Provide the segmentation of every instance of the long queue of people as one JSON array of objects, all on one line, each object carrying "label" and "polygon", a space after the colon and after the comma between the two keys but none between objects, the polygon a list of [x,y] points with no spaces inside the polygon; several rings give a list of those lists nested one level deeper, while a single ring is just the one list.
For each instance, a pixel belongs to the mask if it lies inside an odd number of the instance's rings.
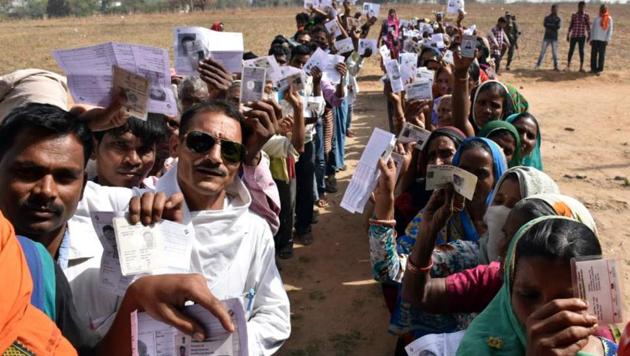
[{"label": "long queue of people", "polygon": [[[293,239],[307,246],[316,240],[312,227],[318,221],[318,209],[327,206],[326,194],[337,192],[336,173],[345,170],[346,137],[352,137],[352,112],[359,90],[358,80],[365,58],[378,55],[371,48],[359,49],[378,19],[371,13],[354,12],[349,0],[323,9],[311,6],[295,17],[297,31],[291,36],[276,35],[267,52],[280,65],[303,69],[314,52],[338,53],[336,43],[350,37],[354,46],[334,68],[340,79],[336,85],[323,76],[324,69],[314,66],[306,75],[303,90],[291,86],[279,96],[270,82],[265,88],[263,101],[241,102],[241,81],[214,58],[203,58],[195,76],[171,76],[179,111],[175,117],[151,112],[146,120],[130,117],[123,109],[129,99],[124,92],[113,92],[108,107],[90,107],[74,103],[64,77],[46,70],[24,69],[0,77],[0,267],[4,276],[0,280],[0,352],[14,355],[131,355],[132,312],[140,310],[198,340],[206,339],[208,330],[181,309],[191,301],[210,311],[229,333],[235,330],[233,319],[221,301],[232,297],[245,298],[249,355],[275,354],[291,334],[290,305],[276,261],[293,257]],[[416,68],[432,71],[432,100],[406,100],[405,93],[393,90],[387,75],[383,79],[390,132],[397,134],[409,122],[432,132],[421,149],[398,144],[397,150],[404,158],[399,176],[394,162],[381,159],[368,231],[373,277],[380,282],[391,316],[389,331],[399,336],[395,354],[405,355],[404,347],[421,336],[465,331],[457,355],[501,354],[510,355],[579,354],[613,355],[618,351],[612,331],[587,312],[587,305],[573,294],[570,259],[602,254],[598,231],[588,210],[577,200],[561,194],[558,185],[543,171],[541,126],[523,95],[499,78],[496,36],[465,23],[463,10],[451,24],[446,18],[401,20],[392,8],[378,31],[377,48],[386,48],[391,61],[408,52],[416,55]],[[104,241],[113,228],[95,231],[94,212],[113,212],[133,224],[152,225],[170,219],[194,230],[189,272],[136,276],[122,293],[102,288],[102,263],[109,252]],[[451,189],[425,190],[428,165],[454,165],[478,177],[473,198],[468,201]],[[460,48],[464,34],[476,37],[475,57],[463,57]],[[332,19],[340,25],[338,37],[326,28]],[[253,52],[245,52],[243,60],[258,58]],[[223,24],[216,21],[212,30],[223,31]],[[430,39],[439,33],[438,44]],[[310,101],[323,104],[305,107]]]}]

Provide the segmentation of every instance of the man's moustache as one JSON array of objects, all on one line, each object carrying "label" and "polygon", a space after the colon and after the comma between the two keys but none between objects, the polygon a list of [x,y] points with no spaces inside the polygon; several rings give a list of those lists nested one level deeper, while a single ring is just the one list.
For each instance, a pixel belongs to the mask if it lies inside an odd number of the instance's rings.
[{"label": "man's moustache", "polygon": [[22,205],[22,209],[28,210],[45,211],[50,212],[56,215],[60,215],[63,211],[63,207],[53,202],[49,202],[47,203],[28,200]]}]

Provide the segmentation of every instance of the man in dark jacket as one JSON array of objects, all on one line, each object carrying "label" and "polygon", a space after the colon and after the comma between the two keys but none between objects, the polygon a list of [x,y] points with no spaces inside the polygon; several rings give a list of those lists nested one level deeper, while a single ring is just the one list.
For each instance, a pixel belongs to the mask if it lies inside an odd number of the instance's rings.
[{"label": "man in dark jacket", "polygon": [[545,32],[540,54],[535,68],[538,69],[544,59],[547,47],[551,44],[554,64],[554,70],[559,71],[558,60],[558,32],[561,26],[561,19],[558,15],[558,8],[556,4],[551,6],[551,14],[545,17],[544,22]]}]

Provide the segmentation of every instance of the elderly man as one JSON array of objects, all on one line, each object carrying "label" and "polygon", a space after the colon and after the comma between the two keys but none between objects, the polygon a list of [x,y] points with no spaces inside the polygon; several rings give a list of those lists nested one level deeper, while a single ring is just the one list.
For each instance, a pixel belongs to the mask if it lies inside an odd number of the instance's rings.
[{"label": "elderly man", "polygon": [[[89,182],[86,187],[85,196],[70,224],[70,231],[76,231],[83,239],[70,239],[70,250],[89,251],[89,241],[98,242],[88,214],[97,211],[129,211],[131,218],[144,212],[143,223],[150,224],[153,220],[176,207],[182,207],[167,216],[194,228],[195,234],[190,264],[191,271],[203,275],[213,295],[220,299],[247,296],[249,349],[252,354],[270,354],[276,351],[288,337],[290,332],[289,302],[276,266],[273,236],[268,224],[261,218],[250,211],[251,195],[239,177],[241,163],[255,161],[265,137],[274,130],[275,110],[263,102],[255,103],[245,119],[232,105],[222,101],[213,101],[194,106],[181,116],[179,138],[173,145],[178,157],[178,164],[156,182],[155,192],[106,187]],[[77,300],[82,300],[78,310],[90,319],[90,323],[101,337],[108,330],[120,302],[113,293],[103,293],[94,274],[100,265],[100,253],[91,253],[92,257],[85,261],[77,260],[66,271]],[[249,147],[257,147],[246,152],[245,144]]]}]

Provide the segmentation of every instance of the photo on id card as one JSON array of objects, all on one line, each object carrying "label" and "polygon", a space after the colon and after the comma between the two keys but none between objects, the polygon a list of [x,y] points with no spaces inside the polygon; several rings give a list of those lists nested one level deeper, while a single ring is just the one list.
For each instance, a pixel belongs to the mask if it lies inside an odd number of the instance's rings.
[{"label": "photo on id card", "polygon": [[258,101],[263,98],[266,74],[266,69],[258,67],[243,67],[241,86],[241,103],[246,103]]}]

